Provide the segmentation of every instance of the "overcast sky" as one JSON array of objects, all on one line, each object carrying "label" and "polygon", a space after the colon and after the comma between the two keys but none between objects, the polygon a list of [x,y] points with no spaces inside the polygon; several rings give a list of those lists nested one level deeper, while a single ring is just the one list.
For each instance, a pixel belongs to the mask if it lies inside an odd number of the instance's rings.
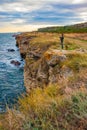
[{"label": "overcast sky", "polygon": [[0,32],[5,32],[26,31],[30,31],[38,28],[39,27],[47,26],[58,25],[65,25],[82,22],[86,22],[87,20],[87,0],[51,0],[0,0]]}]

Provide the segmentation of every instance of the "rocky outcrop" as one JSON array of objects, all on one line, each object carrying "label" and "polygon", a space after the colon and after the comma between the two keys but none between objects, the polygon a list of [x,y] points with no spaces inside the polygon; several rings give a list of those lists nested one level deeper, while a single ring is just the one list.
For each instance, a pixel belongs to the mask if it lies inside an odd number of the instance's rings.
[{"label": "rocky outcrop", "polygon": [[[81,81],[82,81],[81,84],[75,84],[79,79],[79,76],[76,77],[77,74],[83,72],[81,71],[86,69],[86,63],[84,63],[85,65],[79,61],[80,57],[81,57],[82,60],[82,54],[84,57],[84,53],[87,53],[83,51],[74,50],[76,51],[69,51],[64,50],[52,49],[52,45],[54,44],[44,44],[44,45],[37,43],[36,45],[36,42],[32,41],[33,39],[37,40],[38,39],[34,39],[38,36],[43,34],[38,34],[36,35],[35,33],[28,35],[30,34],[24,33],[26,34],[21,34],[16,37],[17,43],[17,47],[18,45],[21,54],[24,59],[25,57],[24,75],[24,82],[27,90],[29,93],[31,89],[38,87],[43,87],[49,84],[54,84],[56,83],[63,86],[73,86],[73,81],[72,83],[70,79],[74,79],[72,78],[74,77],[78,78],[78,79],[74,81],[74,85],[76,87],[78,86],[79,87],[84,83],[85,86],[86,84],[86,80],[87,78],[85,78],[85,83],[82,79],[84,78],[82,77],[80,77]],[[79,56],[79,60],[78,58]]]},{"label": "rocky outcrop", "polygon": [[11,63],[12,64],[16,66],[20,66],[22,64],[18,61],[12,60]]},{"label": "rocky outcrop", "polygon": [[27,37],[23,37],[22,35],[18,35],[14,38],[16,38],[16,46],[19,47],[20,53],[22,58],[25,58],[26,56],[28,45],[29,42]]},{"label": "rocky outcrop", "polygon": [[16,50],[12,49],[8,49],[8,52],[14,52]]}]

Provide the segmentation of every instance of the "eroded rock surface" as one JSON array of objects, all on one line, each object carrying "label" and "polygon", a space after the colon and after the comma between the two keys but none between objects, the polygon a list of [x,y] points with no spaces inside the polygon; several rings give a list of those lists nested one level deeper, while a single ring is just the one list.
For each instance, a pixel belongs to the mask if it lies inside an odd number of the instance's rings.
[{"label": "eroded rock surface", "polygon": [[[43,34],[29,33],[31,34],[24,33],[26,34],[21,34],[16,37],[17,47],[18,45],[21,54],[24,59],[25,57],[24,75],[24,81],[26,88],[28,92],[32,89],[38,87],[43,87],[49,84],[54,84],[56,83],[60,85],[67,86],[73,86],[73,83],[71,79],[74,79],[74,83],[74,87],[81,87],[82,84],[86,85],[87,83],[86,81],[87,77],[84,78],[84,81],[82,76],[77,76],[79,72],[79,75],[82,71],[82,70],[86,71],[86,62],[83,63],[82,59],[85,57],[87,62],[87,57],[86,51],[70,50],[72,51],[67,50],[63,50],[53,49],[52,47],[54,46],[54,42],[50,43],[49,41],[45,41],[47,42],[46,44],[41,41],[38,40],[38,37]],[[79,79],[81,80],[80,83],[78,81]],[[74,78],[76,75],[76,79],[75,80]],[[78,85],[77,83],[78,82]]]}]

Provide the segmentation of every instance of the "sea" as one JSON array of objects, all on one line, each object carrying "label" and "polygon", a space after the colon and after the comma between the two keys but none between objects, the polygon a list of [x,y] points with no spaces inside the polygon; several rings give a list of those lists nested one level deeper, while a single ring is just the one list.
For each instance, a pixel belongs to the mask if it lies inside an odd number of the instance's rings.
[{"label": "sea", "polygon": [[[19,97],[23,97],[22,96],[25,92],[26,91],[24,85],[23,76],[23,72],[24,62],[20,55],[19,49],[16,46],[16,41],[14,36],[13,38],[13,33],[0,33],[0,113],[1,113],[5,112],[7,107],[11,107],[10,108],[14,107],[14,104],[16,104]],[[15,60],[20,62],[21,64],[20,66],[16,66],[12,64],[11,63],[12,60]],[[9,49],[13,49],[16,51],[11,52],[7,50]]]}]

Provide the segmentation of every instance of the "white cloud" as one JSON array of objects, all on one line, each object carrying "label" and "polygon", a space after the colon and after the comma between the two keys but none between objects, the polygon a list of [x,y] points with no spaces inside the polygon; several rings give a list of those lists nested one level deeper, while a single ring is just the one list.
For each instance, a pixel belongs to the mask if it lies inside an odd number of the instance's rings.
[{"label": "white cloud", "polygon": [[34,0],[30,1],[26,0],[19,0],[20,2],[29,4],[33,5],[31,4],[38,4],[36,5],[44,4],[57,3],[69,4],[76,3],[80,3],[78,4],[86,2],[86,0],[71,0],[73,1],[67,0]]},{"label": "white cloud", "polygon": [[[73,12],[77,18],[81,19],[82,22],[87,22],[87,7],[83,7],[79,8],[76,8]],[[78,20],[78,22],[79,22],[79,21]]]},{"label": "white cloud", "polygon": [[53,4],[58,3],[56,4],[60,3],[59,4],[61,3],[66,5],[67,4],[81,4],[86,3],[86,0],[72,0],[72,2],[69,0],[64,1],[66,0],[34,0],[30,1],[26,0],[19,0],[19,1],[7,3],[4,3],[0,5],[0,11],[3,12],[1,11],[15,12],[15,11],[18,12],[26,12],[31,11],[29,12],[34,11],[40,9],[44,7],[45,9],[47,6],[48,10],[51,9],[50,3],[51,4]]},{"label": "white cloud", "polygon": [[1,5],[0,6],[0,11],[3,12],[3,11],[6,12],[4,11],[13,12],[26,12],[36,10],[42,7],[42,5],[38,5],[40,6],[33,4],[32,5],[28,3],[23,3],[17,2],[19,3],[15,2],[17,3],[5,3]]},{"label": "white cloud", "polygon": [[87,1],[85,0],[73,0],[73,2],[71,3],[75,4],[79,4],[86,3]]},{"label": "white cloud", "polygon": [[[57,23],[58,24],[71,24],[76,23],[80,21],[87,21],[87,0],[71,0],[73,1],[67,0],[30,0],[15,0],[15,2],[13,2],[10,0],[12,2],[7,3],[7,2],[0,4],[0,13],[2,13],[0,16],[0,26],[4,27],[2,28],[7,30],[12,30],[12,27],[14,31],[17,31],[17,27],[19,31],[19,27],[20,28],[27,31],[27,30],[31,29],[29,30],[35,29],[44,25],[40,25],[43,23],[43,24],[48,26],[50,23],[50,25],[53,24],[53,25]],[[40,18],[45,19],[47,18],[52,20],[55,19],[62,19],[62,23],[60,22],[58,23],[54,21],[50,21],[46,22],[44,20],[41,24],[41,21],[35,21],[36,19],[34,18]],[[49,12],[53,12],[53,14],[49,13],[48,15],[43,13],[43,12],[47,13]],[[10,15],[3,15],[3,13],[2,12],[8,13]],[[31,23],[35,25],[31,25],[30,25]],[[40,12],[41,10],[42,12],[42,13]],[[18,16],[15,15],[18,14]],[[66,16],[63,15],[66,14]],[[63,18],[67,17],[66,18],[66,19]],[[61,4],[61,8],[60,6]],[[38,12],[39,10],[39,14]],[[34,24],[38,24],[36,25]],[[8,28],[9,26],[9,29]]]},{"label": "white cloud", "polygon": [[13,24],[22,24],[26,22],[26,20],[22,19],[16,19],[10,22]]}]

